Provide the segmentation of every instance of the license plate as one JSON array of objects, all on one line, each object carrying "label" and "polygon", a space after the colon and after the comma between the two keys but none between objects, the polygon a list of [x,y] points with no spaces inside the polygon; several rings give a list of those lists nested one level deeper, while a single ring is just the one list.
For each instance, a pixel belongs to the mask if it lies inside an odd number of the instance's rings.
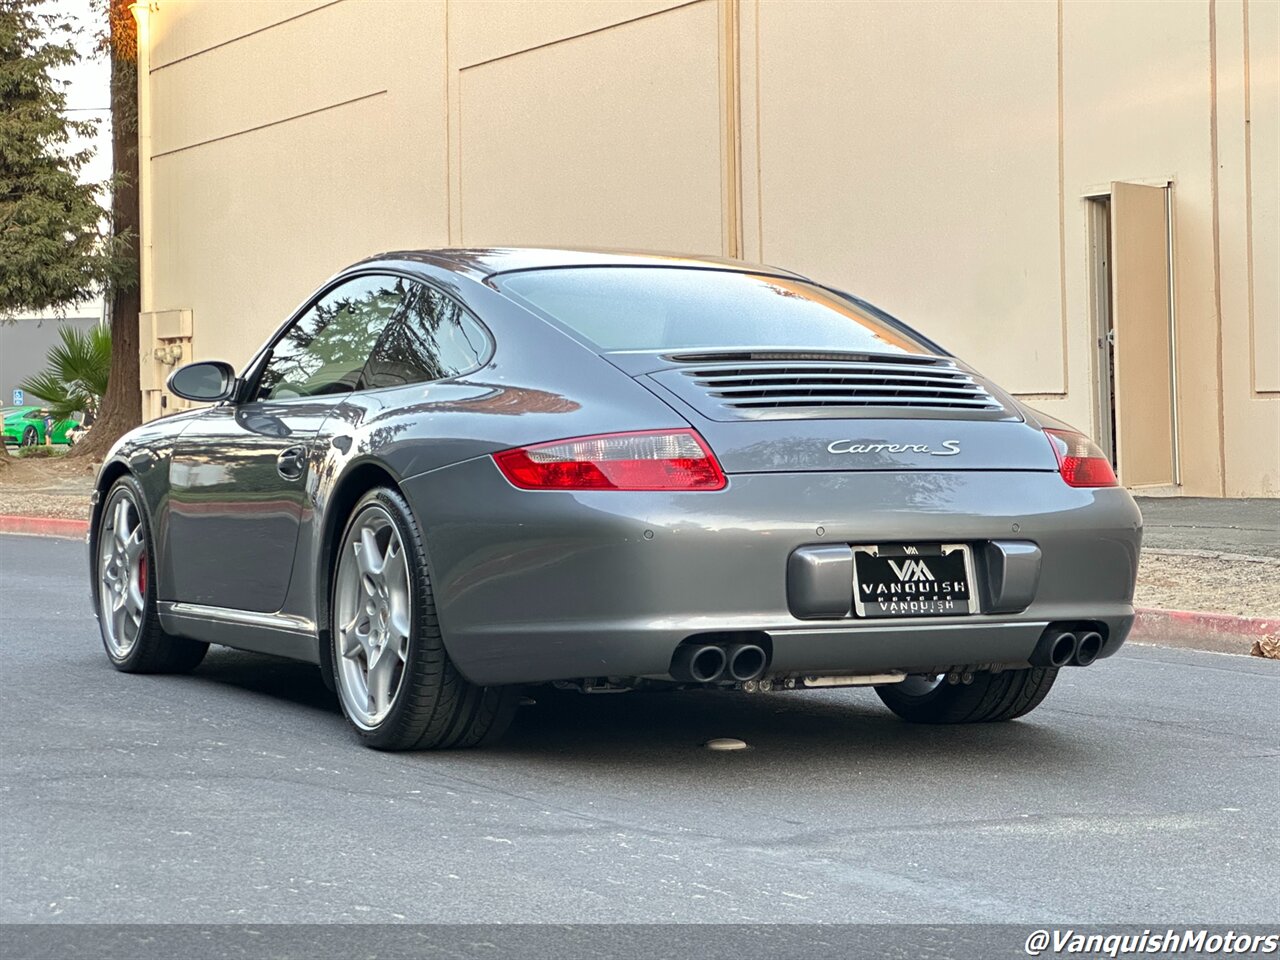
[{"label": "license plate", "polygon": [[854,545],[854,608],[858,617],[873,618],[967,615],[979,611],[973,592],[974,579],[971,548],[963,543]]}]

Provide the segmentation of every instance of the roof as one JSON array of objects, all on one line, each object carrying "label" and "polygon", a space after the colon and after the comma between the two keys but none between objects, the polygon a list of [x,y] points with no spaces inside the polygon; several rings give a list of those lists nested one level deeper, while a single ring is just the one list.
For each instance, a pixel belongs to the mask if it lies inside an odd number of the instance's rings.
[{"label": "roof", "polygon": [[407,250],[382,253],[368,260],[419,260],[479,278],[510,271],[578,266],[664,266],[712,269],[729,269],[799,277],[795,273],[774,267],[733,259],[647,251],[616,249],[512,247],[478,247]]}]

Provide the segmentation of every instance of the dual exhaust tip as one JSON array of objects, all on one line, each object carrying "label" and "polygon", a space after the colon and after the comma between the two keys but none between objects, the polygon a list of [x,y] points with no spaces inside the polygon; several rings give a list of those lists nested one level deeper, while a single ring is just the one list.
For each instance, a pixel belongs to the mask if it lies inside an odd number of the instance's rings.
[{"label": "dual exhaust tip", "polygon": [[1068,666],[1088,666],[1098,658],[1103,646],[1103,637],[1099,632],[1091,630],[1077,632],[1069,631],[1050,631],[1042,639],[1031,659],[1034,665],[1058,668]]},{"label": "dual exhaust tip", "polygon": [[[697,683],[732,682],[741,683],[758,679],[767,667],[768,655],[762,646],[745,643],[719,644],[693,644],[685,643],[676,648],[671,667],[671,675],[677,680]],[[1030,660],[1033,665],[1059,668],[1069,666],[1085,667],[1093,663],[1101,653],[1104,642],[1103,636],[1097,630],[1049,630],[1041,639]]]},{"label": "dual exhaust tip", "polygon": [[670,672],[675,679],[688,682],[707,683],[721,681],[744,682],[757,679],[764,671],[767,663],[767,654],[759,644],[683,644],[676,649]]}]

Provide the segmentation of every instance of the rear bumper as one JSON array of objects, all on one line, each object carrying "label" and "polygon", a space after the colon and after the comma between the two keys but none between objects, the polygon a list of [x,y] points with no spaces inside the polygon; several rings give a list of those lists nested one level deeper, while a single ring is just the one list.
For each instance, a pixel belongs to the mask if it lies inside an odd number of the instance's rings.
[{"label": "rear bumper", "polygon": [[[727,489],[713,493],[531,492],[511,488],[487,457],[413,477],[403,484],[425,533],[441,625],[452,661],[473,681],[490,685],[602,676],[666,677],[676,645],[693,635],[746,630],[765,635],[772,652],[768,673],[918,671],[963,664],[1024,664],[1049,623],[1087,620],[1105,625],[1105,657],[1116,651],[1129,632],[1141,534],[1141,516],[1124,489],[1081,490],[1067,487],[1054,472],[874,472],[732,475]],[[801,619],[793,615],[788,596],[788,561],[794,550],[808,545],[906,541],[988,542],[1013,540],[1034,544],[1040,551],[1039,576],[1031,602],[1016,612],[905,620]],[[988,596],[989,568],[978,564],[979,596]]]}]

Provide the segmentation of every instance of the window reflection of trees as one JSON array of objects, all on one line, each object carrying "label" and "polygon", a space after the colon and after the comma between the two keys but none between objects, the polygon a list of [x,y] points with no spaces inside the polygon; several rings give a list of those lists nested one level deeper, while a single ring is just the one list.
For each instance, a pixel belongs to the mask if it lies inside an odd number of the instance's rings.
[{"label": "window reflection of trees", "polygon": [[375,388],[439,380],[455,376],[475,367],[484,355],[486,347],[485,336],[477,325],[455,300],[426,285],[413,284],[405,295],[401,321],[389,329],[373,355],[366,373],[367,386]]},{"label": "window reflection of trees", "polygon": [[360,374],[378,339],[396,314],[406,296],[406,280],[389,278],[366,278],[344,285],[320,301],[284,334],[274,347],[260,384],[259,396],[312,395],[349,391],[356,388]]}]

